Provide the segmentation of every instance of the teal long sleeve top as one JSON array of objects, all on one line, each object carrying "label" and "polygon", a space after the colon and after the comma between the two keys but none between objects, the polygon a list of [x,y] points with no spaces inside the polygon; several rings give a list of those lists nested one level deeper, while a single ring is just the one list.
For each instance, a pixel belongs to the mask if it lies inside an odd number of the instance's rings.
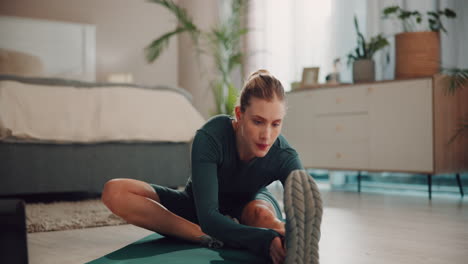
[{"label": "teal long sleeve top", "polygon": [[245,248],[258,255],[269,257],[269,249],[271,242],[276,236],[280,236],[277,232],[271,229],[252,227],[236,223],[224,215],[229,215],[230,209],[239,207],[252,200],[257,192],[274,181],[279,180],[284,184],[287,176],[294,170],[303,168],[296,152],[287,142],[281,134],[271,147],[267,155],[261,158],[255,158],[247,163],[240,160],[237,150],[235,133],[232,124],[232,117],[225,115],[220,115],[212,118],[200,129],[196,133],[193,143],[191,156],[192,174],[187,184],[186,189],[194,198],[198,219],[203,232],[222,241],[226,244],[234,247]]}]

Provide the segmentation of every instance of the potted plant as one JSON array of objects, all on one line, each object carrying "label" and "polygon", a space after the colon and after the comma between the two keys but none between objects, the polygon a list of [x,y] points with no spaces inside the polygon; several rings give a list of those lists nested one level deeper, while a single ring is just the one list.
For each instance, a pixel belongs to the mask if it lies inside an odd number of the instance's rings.
[{"label": "potted plant", "polygon": [[[357,37],[357,47],[351,52],[347,55],[348,59],[347,63],[349,67],[352,64],[353,79],[354,83],[365,82],[370,82],[375,81],[375,63],[373,59],[374,54],[378,51],[389,45],[389,42],[380,34],[372,38],[368,41],[366,41],[363,35],[360,31],[358,23],[356,16],[354,16],[354,23],[356,31]],[[388,59],[388,53],[387,55],[387,61]]]},{"label": "potted plant", "polygon": [[242,27],[241,22],[245,9],[247,0],[231,0],[230,4],[230,13],[228,17],[223,17],[219,23],[215,27],[208,31],[202,31],[194,24],[192,18],[188,15],[186,11],[171,0],[149,0],[152,2],[161,5],[174,14],[178,22],[177,26],[173,31],[167,32],[150,43],[146,48],[146,57],[148,62],[153,62],[157,59],[168,43],[171,38],[182,33],[189,33],[198,53],[208,54],[213,59],[217,78],[211,82],[211,84],[214,95],[216,107],[214,114],[232,114],[235,106],[238,90],[234,85],[231,79],[231,74],[237,67],[242,67],[243,55],[241,48],[241,37],[246,34],[248,30]]},{"label": "potted plant", "polygon": [[[402,23],[404,32],[400,33],[395,36],[395,78],[399,79],[432,76],[440,71],[440,31],[447,32],[441,20],[443,17],[450,18],[456,18],[456,13],[452,10],[447,8],[443,10],[428,11],[425,16],[418,11],[411,11],[403,9],[398,6],[390,6],[383,9],[383,19],[398,19]],[[427,27],[422,31],[417,31],[426,16],[427,18]]]}]

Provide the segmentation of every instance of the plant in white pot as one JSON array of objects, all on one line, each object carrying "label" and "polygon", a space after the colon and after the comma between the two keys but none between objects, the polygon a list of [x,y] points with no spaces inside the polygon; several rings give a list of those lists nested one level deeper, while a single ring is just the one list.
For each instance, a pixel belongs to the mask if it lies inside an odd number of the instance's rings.
[{"label": "plant in white pot", "polygon": [[[352,64],[353,81],[354,83],[365,82],[370,82],[375,81],[375,63],[373,59],[374,54],[378,51],[389,45],[387,39],[380,34],[372,38],[368,41],[366,41],[362,33],[360,32],[358,22],[355,15],[354,21],[357,37],[357,47],[347,55],[348,59],[347,63],[350,67]],[[387,53],[387,62],[389,58]]]},{"label": "plant in white pot", "polygon": [[[395,19],[400,20],[403,26],[404,33],[395,34],[395,78],[400,79],[422,77],[432,76],[440,71],[440,31],[447,32],[442,22],[442,17],[451,18],[455,18],[456,14],[453,10],[446,8],[443,10],[427,11],[425,16],[418,11],[411,11],[403,9],[398,6],[390,6],[383,9],[383,19]],[[427,17],[427,26],[420,25]],[[421,31],[417,31],[421,26],[426,27]]]}]

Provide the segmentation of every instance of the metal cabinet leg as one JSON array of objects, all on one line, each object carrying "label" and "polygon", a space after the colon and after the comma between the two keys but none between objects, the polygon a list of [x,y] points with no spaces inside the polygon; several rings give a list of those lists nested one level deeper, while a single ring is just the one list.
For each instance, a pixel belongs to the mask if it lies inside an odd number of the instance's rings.
[{"label": "metal cabinet leg", "polygon": [[456,178],[459,188],[459,190],[462,198],[464,196],[463,187],[461,182],[460,173],[458,173],[456,174]]},{"label": "metal cabinet leg", "polygon": [[429,200],[433,199],[432,198],[432,174],[427,174],[428,188],[429,196]]},{"label": "metal cabinet leg", "polygon": [[361,171],[358,171],[357,180],[358,178],[358,191],[360,194],[361,190]]}]

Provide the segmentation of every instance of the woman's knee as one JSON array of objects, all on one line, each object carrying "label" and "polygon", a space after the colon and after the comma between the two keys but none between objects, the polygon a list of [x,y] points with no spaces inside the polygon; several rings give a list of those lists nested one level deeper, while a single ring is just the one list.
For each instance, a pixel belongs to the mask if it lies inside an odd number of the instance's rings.
[{"label": "woman's knee", "polygon": [[111,179],[113,180],[108,181],[104,186],[101,197],[102,202],[113,212],[114,212],[118,203],[118,199],[127,191],[125,187],[125,182],[121,179]]},{"label": "woman's knee", "polygon": [[147,183],[140,181],[132,179],[112,179],[105,184],[103,190],[101,198],[102,202],[114,213],[118,215],[126,212],[125,206],[128,205],[128,199],[130,195],[135,195],[151,199],[157,202],[160,202],[159,196],[153,188]]},{"label": "woman's knee", "polygon": [[268,221],[275,220],[275,216],[274,214],[269,207],[261,203],[254,202],[250,202],[252,203],[247,204],[242,213],[241,221],[248,225],[260,225],[266,221]]}]

